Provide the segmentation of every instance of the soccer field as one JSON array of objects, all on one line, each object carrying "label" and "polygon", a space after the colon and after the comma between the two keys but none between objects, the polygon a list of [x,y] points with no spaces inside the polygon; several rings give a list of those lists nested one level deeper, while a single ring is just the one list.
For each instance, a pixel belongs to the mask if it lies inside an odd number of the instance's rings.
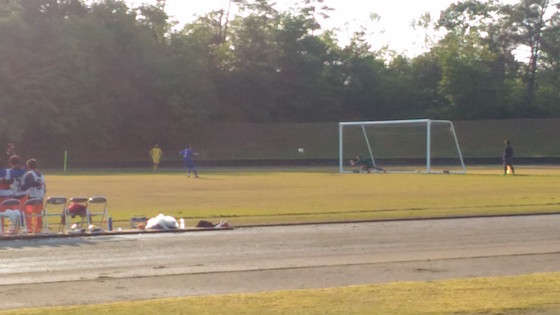
[{"label": "soccer field", "polygon": [[[121,171],[61,173],[45,172],[49,196],[81,196],[104,195],[109,199],[109,213],[120,224],[127,227],[131,216],[141,214],[151,216],[160,213],[186,218],[188,226],[192,226],[200,219],[218,220],[227,218],[233,226],[308,222],[402,219],[454,216],[499,215],[530,213],[555,213],[560,209],[557,188],[560,183],[560,170],[553,167],[518,167],[516,176],[502,176],[500,167],[486,167],[470,168],[466,174],[340,174],[333,170],[312,168],[259,170],[253,169],[203,169],[200,179],[188,178],[177,169],[165,169],[161,173]],[[225,305],[231,314],[294,313],[304,309],[310,314],[339,313],[346,312],[356,314],[416,314],[419,309],[426,313],[461,314],[554,314],[559,302],[557,292],[558,274],[538,274],[525,276],[450,280],[442,281],[393,283],[371,286],[356,286],[317,290],[301,290],[220,296],[192,297],[69,307],[62,307],[7,311],[6,314],[94,314],[100,313],[127,314],[132,309],[140,313],[150,313],[164,305],[173,313],[195,314],[213,314],[216,309]],[[407,305],[398,312],[394,312],[397,305]]]},{"label": "soccer field", "polygon": [[500,166],[471,168],[467,174],[341,174],[332,169],[318,168],[278,169],[202,169],[201,178],[189,178],[179,170],[169,169],[154,174],[150,172],[122,172],[118,171],[62,174],[58,173],[46,174],[48,196],[87,196],[102,195],[108,198],[109,213],[117,225],[126,226],[133,215],[155,216],[160,213],[186,219],[188,227],[203,219],[214,221],[228,219],[233,225],[278,224],[282,223],[427,218],[447,216],[466,216],[556,212],[560,210],[560,202],[557,190],[560,184],[560,169],[552,167],[518,167],[516,176],[502,176]]}]

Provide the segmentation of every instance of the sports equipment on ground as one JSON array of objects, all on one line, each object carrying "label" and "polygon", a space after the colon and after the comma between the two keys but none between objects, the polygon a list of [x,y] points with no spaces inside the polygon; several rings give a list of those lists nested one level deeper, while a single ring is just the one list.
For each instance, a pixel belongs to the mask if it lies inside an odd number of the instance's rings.
[{"label": "sports equipment on ground", "polygon": [[299,148],[298,151],[300,153],[304,153],[304,149],[303,148]]},{"label": "sports equipment on ground", "polygon": [[414,119],[416,120],[360,121],[339,123],[339,173],[355,172],[349,160],[357,159],[359,154],[361,159],[371,159],[374,168],[389,172],[465,173],[466,169],[452,121],[447,120]]}]

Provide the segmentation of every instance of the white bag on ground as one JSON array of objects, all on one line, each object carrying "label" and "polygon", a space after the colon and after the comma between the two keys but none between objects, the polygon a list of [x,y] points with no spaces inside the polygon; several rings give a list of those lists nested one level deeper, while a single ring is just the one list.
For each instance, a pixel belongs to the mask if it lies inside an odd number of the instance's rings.
[{"label": "white bag on ground", "polygon": [[148,220],[146,225],[146,229],[161,229],[165,230],[172,229],[177,229],[178,225],[177,221],[174,217],[170,216],[166,216],[163,214],[159,214],[159,215],[155,217]]}]

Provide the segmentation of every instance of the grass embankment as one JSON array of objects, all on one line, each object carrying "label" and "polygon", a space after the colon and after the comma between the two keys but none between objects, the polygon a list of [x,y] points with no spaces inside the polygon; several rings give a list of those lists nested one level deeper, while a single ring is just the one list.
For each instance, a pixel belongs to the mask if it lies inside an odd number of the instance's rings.
[{"label": "grass embankment", "polygon": [[518,315],[523,314],[557,314],[560,307],[560,273],[526,275],[513,277],[497,277],[426,282],[406,282],[375,285],[309,290],[278,291],[264,293],[175,298],[81,306],[42,308],[0,312],[4,315],[15,314],[25,315],[106,314],[228,314],[373,314],[504,314]]},{"label": "grass embankment", "polygon": [[105,195],[108,199],[110,216],[116,221],[129,221],[132,215],[154,216],[160,213],[183,218],[191,225],[202,219],[214,220],[227,219],[234,225],[330,221],[372,220],[453,216],[493,215],[560,211],[560,196],[556,193],[560,183],[560,170],[548,170],[547,176],[542,169],[518,170],[518,176],[500,176],[499,170],[480,170],[475,173],[467,174],[341,174],[332,171],[298,172],[277,171],[273,172],[247,171],[243,172],[203,172],[200,179],[188,178],[181,171],[169,171],[157,174],[145,173],[134,174],[118,173],[71,175],[47,175],[48,195],[77,196]]}]

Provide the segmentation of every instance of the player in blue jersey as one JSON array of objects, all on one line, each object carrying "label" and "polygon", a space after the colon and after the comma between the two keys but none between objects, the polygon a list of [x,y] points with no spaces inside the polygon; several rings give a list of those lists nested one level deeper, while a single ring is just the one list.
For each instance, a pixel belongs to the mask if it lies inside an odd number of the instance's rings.
[{"label": "player in blue jersey", "polygon": [[508,166],[512,175],[515,175],[514,171],[513,162],[513,155],[514,153],[512,145],[510,140],[506,139],[504,143],[505,143],[505,145],[504,152],[502,157],[503,161],[504,174],[505,176],[508,172]]},{"label": "player in blue jersey", "polygon": [[198,153],[195,153],[192,149],[190,145],[186,145],[184,149],[178,153],[183,157],[183,161],[184,165],[187,169],[187,174],[189,178],[192,171],[197,179],[199,177],[197,171],[197,170],[192,159],[194,155],[198,155]]}]

